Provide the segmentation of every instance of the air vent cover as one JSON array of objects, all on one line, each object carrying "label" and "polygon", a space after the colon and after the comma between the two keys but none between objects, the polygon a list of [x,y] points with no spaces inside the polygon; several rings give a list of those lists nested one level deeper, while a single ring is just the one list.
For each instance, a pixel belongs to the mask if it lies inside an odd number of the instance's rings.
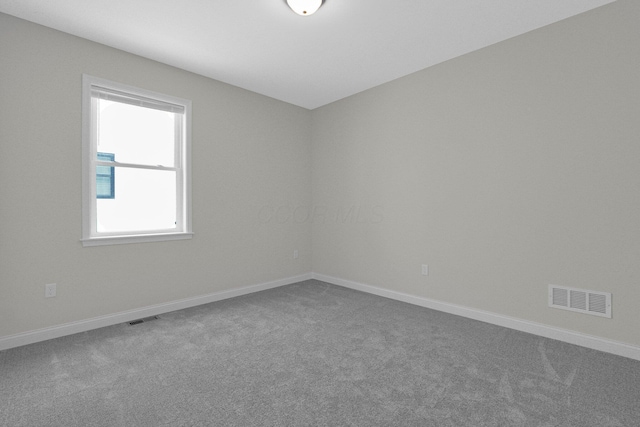
[{"label": "air vent cover", "polygon": [[156,316],[152,316],[150,317],[139,319],[129,322],[128,321],[129,325],[135,325],[147,322],[154,320],[156,320],[160,317]]},{"label": "air vent cover", "polygon": [[555,308],[584,313],[604,317],[611,318],[611,293],[601,292],[572,288],[564,287],[553,285],[549,285],[549,306]]}]

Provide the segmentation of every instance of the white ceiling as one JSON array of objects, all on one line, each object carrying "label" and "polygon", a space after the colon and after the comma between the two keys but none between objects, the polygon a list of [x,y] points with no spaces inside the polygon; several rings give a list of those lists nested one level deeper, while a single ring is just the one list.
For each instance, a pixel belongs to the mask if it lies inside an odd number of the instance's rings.
[{"label": "white ceiling", "polygon": [[190,71],[303,107],[312,109],[453,58],[614,1],[606,0],[327,0],[315,15],[304,18],[291,11],[284,0],[36,0],[0,0],[0,11],[59,30]]}]

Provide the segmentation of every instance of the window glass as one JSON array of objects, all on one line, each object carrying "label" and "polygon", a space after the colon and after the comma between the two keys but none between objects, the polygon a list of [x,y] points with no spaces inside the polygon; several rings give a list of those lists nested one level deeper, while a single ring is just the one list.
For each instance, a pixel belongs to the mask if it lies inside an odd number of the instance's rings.
[{"label": "window glass", "polygon": [[118,182],[118,192],[115,198],[97,200],[97,232],[123,232],[159,230],[176,228],[176,171],[167,171],[116,167]]},{"label": "window glass", "polygon": [[175,113],[137,106],[108,100],[98,99],[98,123],[97,146],[98,151],[113,153],[120,162],[173,167],[175,162]]},{"label": "window glass", "polygon": [[[96,196],[100,199],[113,199],[115,196],[115,178],[114,167],[100,165],[96,165]],[[115,157],[113,153],[104,153],[98,152],[97,155],[98,160],[109,161],[114,161]]]}]

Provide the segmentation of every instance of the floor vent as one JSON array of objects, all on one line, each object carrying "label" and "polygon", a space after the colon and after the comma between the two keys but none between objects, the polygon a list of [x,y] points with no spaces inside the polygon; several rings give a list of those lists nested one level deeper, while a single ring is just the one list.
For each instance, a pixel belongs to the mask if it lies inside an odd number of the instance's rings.
[{"label": "floor vent", "polygon": [[139,319],[129,322],[128,321],[129,325],[135,325],[150,321],[158,319],[158,316],[153,316],[151,317],[150,317]]},{"label": "floor vent", "polygon": [[604,317],[611,318],[611,293],[593,291],[564,287],[553,285],[549,285],[549,306],[555,308],[578,312]]}]

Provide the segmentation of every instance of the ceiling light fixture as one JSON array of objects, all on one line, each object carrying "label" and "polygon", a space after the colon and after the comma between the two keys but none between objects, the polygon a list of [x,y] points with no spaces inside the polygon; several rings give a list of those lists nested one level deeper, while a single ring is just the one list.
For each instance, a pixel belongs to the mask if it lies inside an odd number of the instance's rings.
[{"label": "ceiling light fixture", "polygon": [[296,13],[302,16],[308,16],[313,14],[319,9],[323,2],[323,0],[287,0],[287,3],[292,10]]}]

